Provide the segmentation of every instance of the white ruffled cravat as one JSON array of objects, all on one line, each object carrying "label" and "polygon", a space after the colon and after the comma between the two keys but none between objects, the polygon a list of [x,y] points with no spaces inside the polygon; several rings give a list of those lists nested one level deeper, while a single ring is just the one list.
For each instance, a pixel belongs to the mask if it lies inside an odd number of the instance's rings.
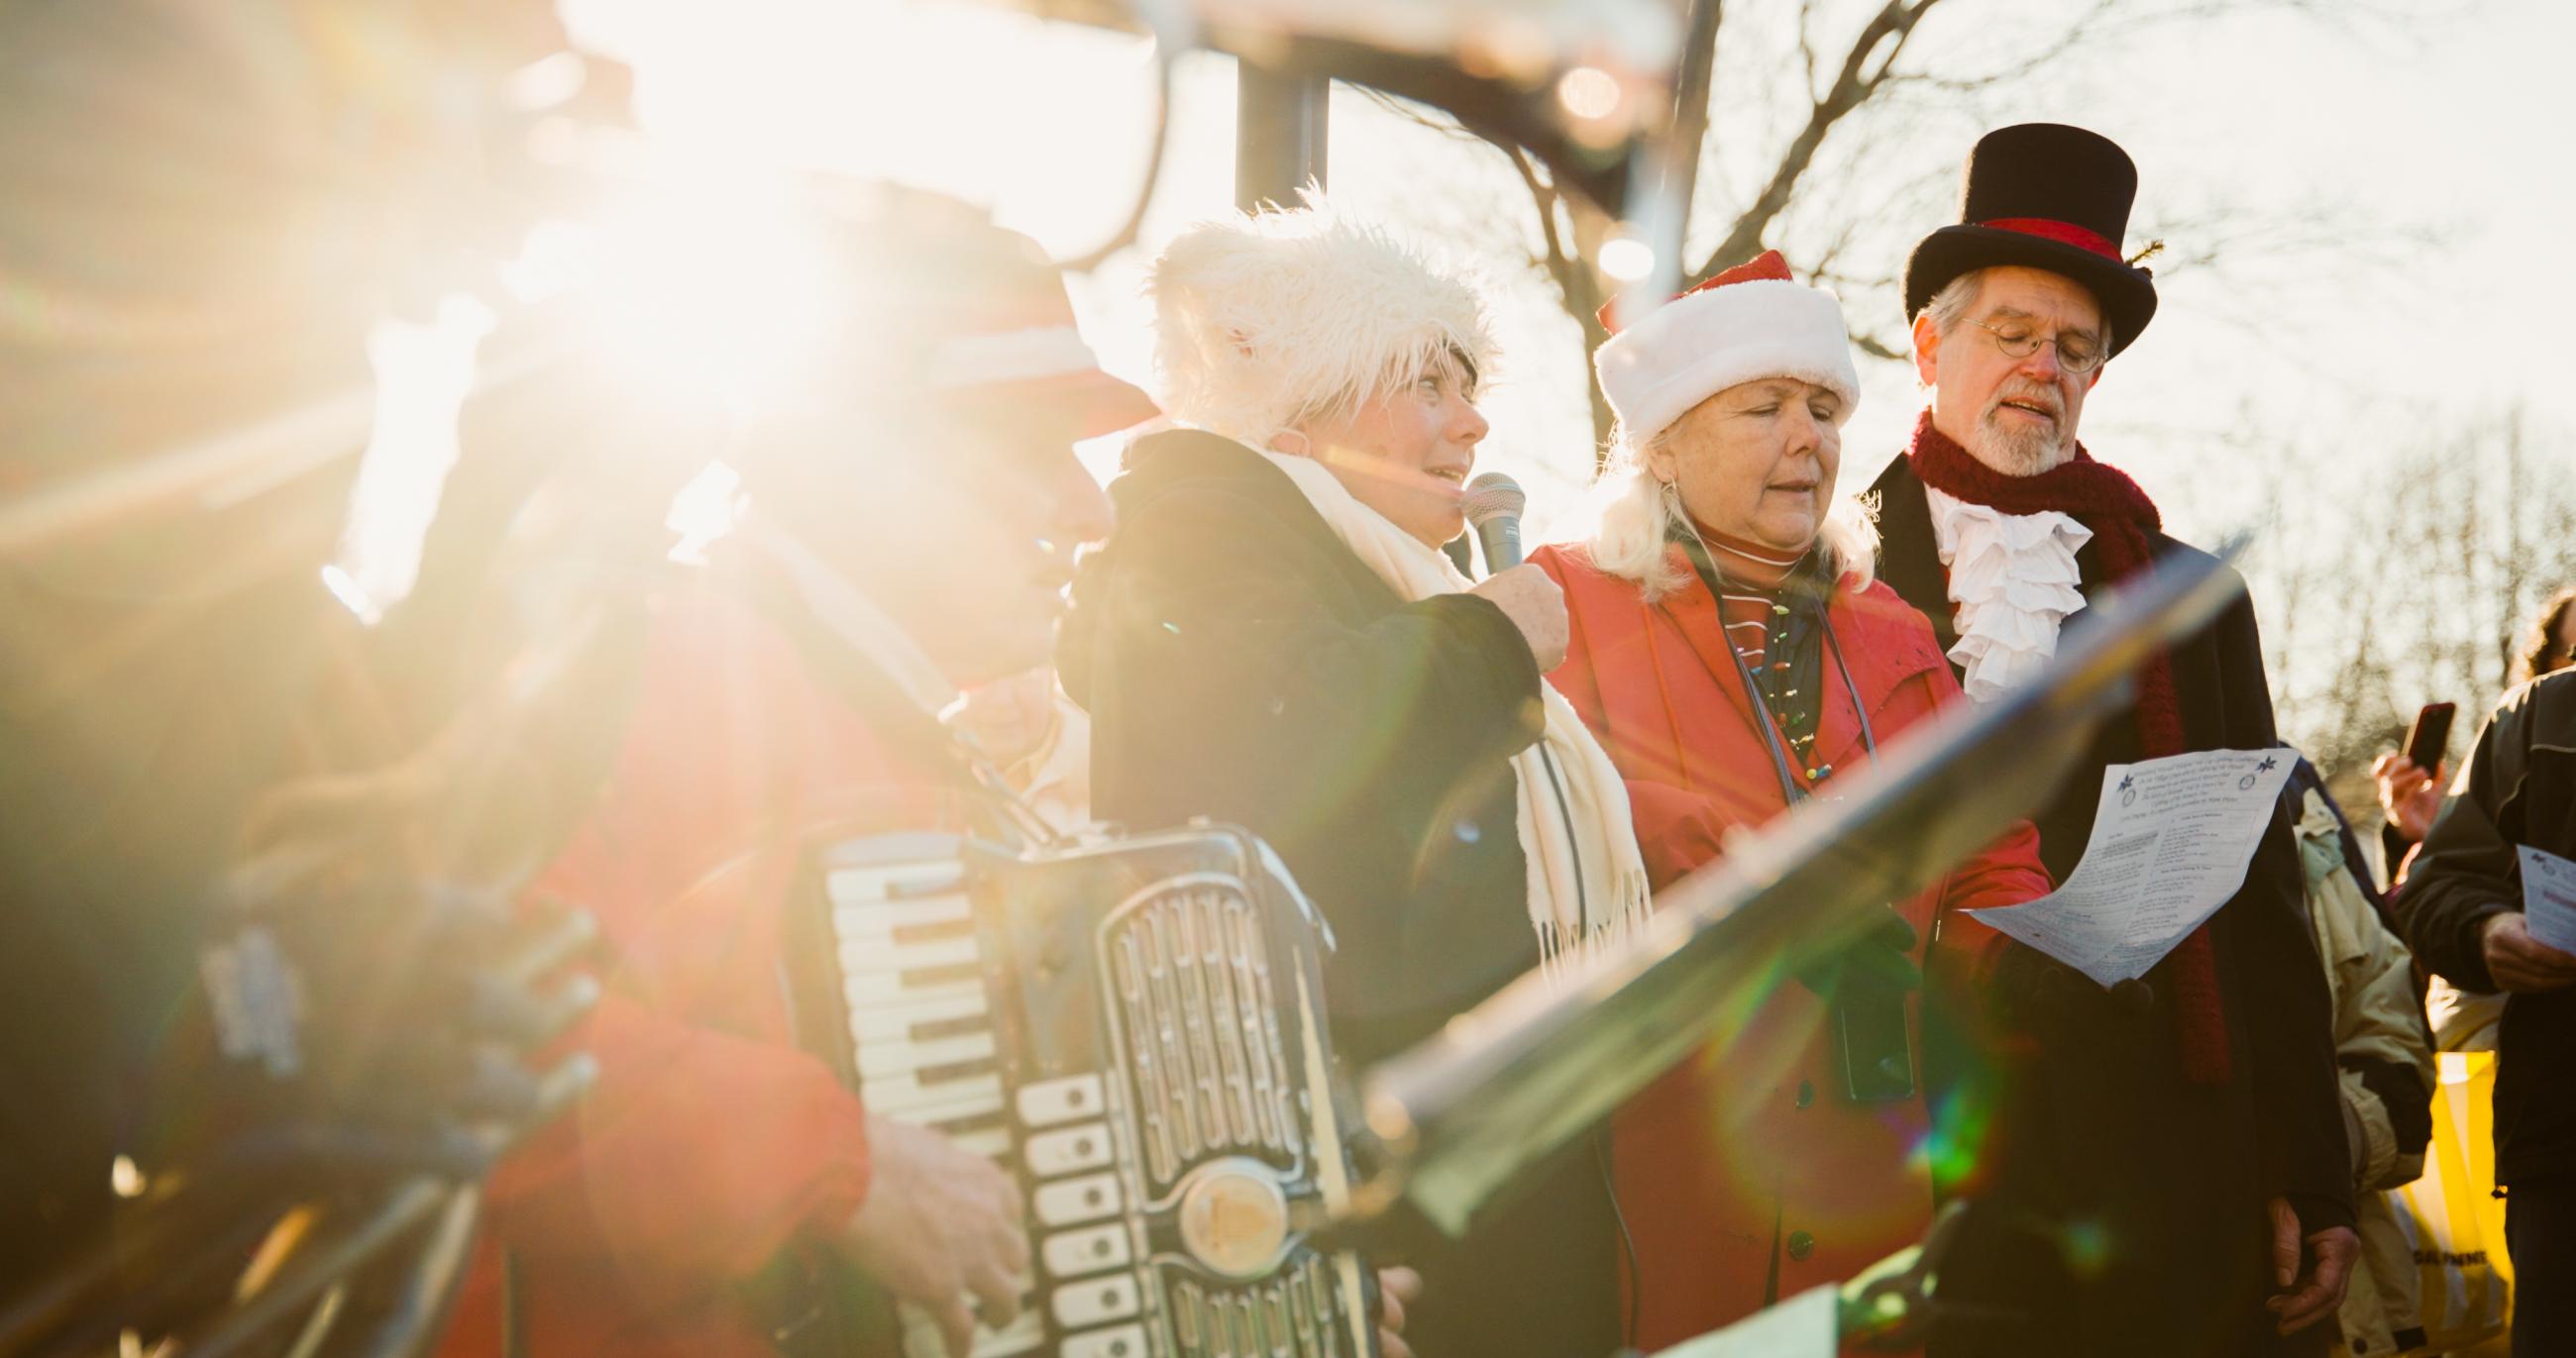
[{"label": "white ruffled cravat", "polygon": [[2092,536],[2092,531],[2064,513],[2051,511],[2015,516],[1925,487],[1940,559],[1946,565],[1958,639],[1948,657],[1964,668],[1963,688],[1973,701],[1990,702],[2034,676],[2054,654],[2063,620],[2085,606],[2075,554]]}]

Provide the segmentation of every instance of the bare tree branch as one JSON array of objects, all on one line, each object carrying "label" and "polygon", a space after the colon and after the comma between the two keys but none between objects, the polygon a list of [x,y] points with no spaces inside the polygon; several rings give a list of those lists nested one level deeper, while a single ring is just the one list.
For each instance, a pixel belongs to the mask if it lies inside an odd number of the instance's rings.
[{"label": "bare tree branch", "polygon": [[1765,232],[1785,208],[1831,128],[1879,90],[1920,20],[1943,0],[1891,0],[1867,23],[1848,51],[1833,85],[1812,103],[1804,127],[1784,151],[1768,183],[1739,217],[1719,245],[1692,272],[1692,281],[1702,280],[1727,265],[1750,256],[1759,246]]},{"label": "bare tree branch", "polygon": [[[1821,0],[1803,0],[1776,27],[1742,19],[1718,33],[1719,0],[1696,0],[1689,50],[1713,63],[1722,50],[1754,79],[1727,75],[1728,156],[1691,165],[1712,180],[1697,196],[1706,225],[1692,236],[1715,244],[1684,264],[1693,283],[1779,242],[1800,253],[1803,276],[1833,287],[1851,302],[1855,347],[1881,361],[1904,361],[1912,346],[1901,325],[1878,320],[1902,266],[1904,233],[1891,224],[1929,220],[1956,167],[1915,153],[1918,135],[1973,115],[2018,81],[2069,74],[2084,57],[2153,29],[2240,14],[2293,12],[2345,27],[2407,18],[2398,0],[2078,0],[2040,25],[2022,23],[2010,0],[1963,5],[1941,0],[1873,0],[1847,14],[1859,27],[1847,30]],[[2303,211],[2250,211],[2221,197],[2210,208],[2191,208],[2132,226],[2134,237],[2171,242],[2154,263],[2159,282],[2190,276],[2199,309],[2278,339],[2284,363],[2309,363],[2295,335],[2282,334],[2283,291],[2309,285],[2295,260],[2351,262],[2355,245],[2388,250],[2394,236],[2376,220],[2359,232],[2351,205],[2328,204]],[[1578,197],[1568,197],[1529,155],[1502,148],[1541,219],[1534,244],[1524,222],[1497,258],[1524,260],[1549,280],[1589,350],[1608,337],[1595,315],[1608,293],[1591,262],[1608,220]],[[1716,118],[1714,96],[1676,90],[1678,122]],[[1383,97],[1384,108],[1453,139],[1475,134]],[[1596,435],[1607,435],[1611,416],[1586,364],[1585,385]],[[2228,273],[2255,258],[2268,261],[2259,286],[2238,287]],[[1939,40],[1919,36],[1924,20],[1945,4]],[[1727,199],[1726,211],[1710,214],[1710,198]],[[2206,430],[2171,434],[2201,440]]]},{"label": "bare tree branch", "polygon": [[[2123,0],[2095,0],[2082,16],[2062,25],[2055,40],[2039,50],[2017,57],[2003,66],[1975,75],[1936,75],[1926,70],[1892,74],[1887,83],[1891,86],[1919,86],[1956,94],[1978,92],[2005,82],[2024,79],[2086,45],[2102,43],[2114,36],[2113,30],[2122,27],[2144,27],[2146,22],[2160,21],[2163,16],[2127,25],[2112,24],[2111,18],[2121,10]],[[2245,0],[2211,0],[2219,9],[2242,8]]]},{"label": "bare tree branch", "polygon": [[1813,97],[1819,69],[1819,56],[1813,42],[1812,28],[1815,6],[1803,3],[1799,9],[1797,41],[1803,75],[1802,86]]},{"label": "bare tree branch", "polygon": [[[1581,327],[1583,352],[1588,355],[1610,336],[1597,315],[1601,307],[1608,300],[1580,242],[1569,242],[1557,219],[1564,198],[1558,189],[1540,175],[1539,167],[1525,150],[1516,146],[1498,146],[1522,181],[1538,211],[1545,258],[1540,262],[1557,289],[1562,305]],[[1608,440],[1614,419],[1596,383],[1586,385],[1591,410],[1596,464]]]},{"label": "bare tree branch", "polygon": [[1874,357],[1891,361],[1903,361],[1912,358],[1910,349],[1899,347],[1870,333],[1862,332],[1850,336],[1853,346]]}]

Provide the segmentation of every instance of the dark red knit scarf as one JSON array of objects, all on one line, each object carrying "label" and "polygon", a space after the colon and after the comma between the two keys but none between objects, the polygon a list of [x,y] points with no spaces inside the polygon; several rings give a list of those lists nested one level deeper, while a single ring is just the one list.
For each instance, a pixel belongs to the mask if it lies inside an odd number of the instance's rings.
[{"label": "dark red knit scarf", "polygon": [[[2092,546],[2109,582],[2124,580],[2154,564],[2150,534],[2161,528],[2160,514],[2151,499],[2127,474],[2091,458],[2080,444],[2072,460],[2033,476],[2012,476],[1991,469],[1934,427],[1928,408],[1919,421],[1907,454],[1919,480],[1953,497],[2017,515],[2054,511],[2067,514],[2092,531]],[[2224,1083],[2231,1074],[2223,998],[2217,982],[2213,950],[2205,923],[2180,943],[2173,954],[2174,997],[2185,1073],[2197,1083]],[[2141,753],[2149,759],[2185,753],[2187,739],[2169,657],[2160,650],[2140,668],[2135,718]]]}]

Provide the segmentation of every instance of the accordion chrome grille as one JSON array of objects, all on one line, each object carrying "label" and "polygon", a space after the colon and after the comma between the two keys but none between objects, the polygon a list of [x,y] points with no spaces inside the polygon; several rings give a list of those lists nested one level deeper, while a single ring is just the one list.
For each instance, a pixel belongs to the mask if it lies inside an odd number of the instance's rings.
[{"label": "accordion chrome grille", "polygon": [[1215,875],[1172,878],[1125,904],[1104,922],[1101,941],[1113,991],[1119,1037],[1133,1089],[1133,1109],[1150,1195],[1161,1196],[1195,1164],[1217,1154],[1253,1154],[1290,1168],[1303,1160],[1297,1106],[1278,1017],[1280,1006],[1260,914],[1235,882]]},{"label": "accordion chrome grille", "polygon": [[1340,1342],[1335,1290],[1327,1261],[1309,1254],[1297,1265],[1260,1284],[1233,1288],[1205,1286],[1193,1281],[1176,1281],[1171,1288],[1171,1326],[1179,1358],[1341,1358],[1347,1347]]}]

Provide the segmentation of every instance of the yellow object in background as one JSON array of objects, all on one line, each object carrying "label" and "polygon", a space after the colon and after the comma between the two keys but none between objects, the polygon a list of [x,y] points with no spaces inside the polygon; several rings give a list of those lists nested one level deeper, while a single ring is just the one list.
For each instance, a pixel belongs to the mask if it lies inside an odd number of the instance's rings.
[{"label": "yellow object in background", "polygon": [[2491,1122],[2496,1057],[2492,1051],[2437,1052],[2439,1079],[2433,1099],[2433,1134],[2422,1179],[2390,1192],[2400,1223],[2412,1236],[2419,1268],[2426,1344],[2409,1353],[2476,1355],[2503,1352],[2501,1341],[2509,1332],[2511,1268],[2504,1249],[2503,1201],[2495,1197],[2495,1158]]}]

